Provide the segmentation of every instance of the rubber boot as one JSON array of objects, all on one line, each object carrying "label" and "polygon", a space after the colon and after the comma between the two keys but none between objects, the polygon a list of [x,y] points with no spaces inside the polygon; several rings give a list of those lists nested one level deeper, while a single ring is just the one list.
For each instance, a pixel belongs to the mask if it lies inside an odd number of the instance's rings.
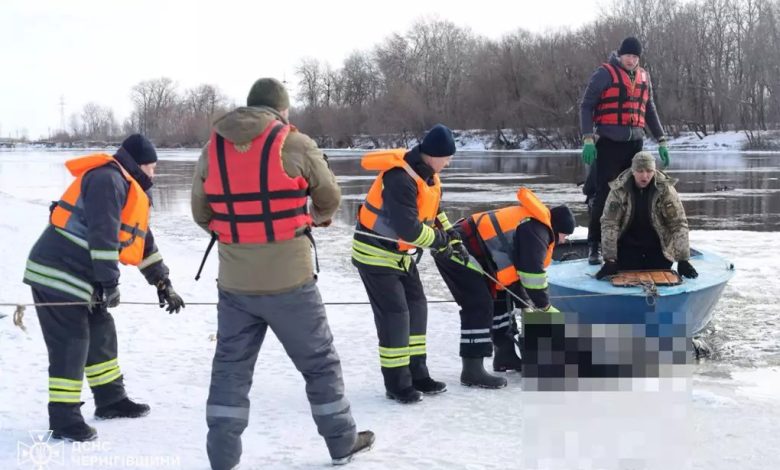
[{"label": "rubber boot", "polygon": [[375,440],[375,434],[369,430],[358,432],[356,441],[349,453],[345,456],[331,459],[334,466],[344,465],[350,462],[356,454],[370,450]]},{"label": "rubber boot", "polygon": [[505,387],[508,381],[504,378],[491,375],[485,370],[482,357],[473,358],[463,357],[462,362],[461,384],[465,386],[474,387],[478,387],[490,389],[497,389]]}]

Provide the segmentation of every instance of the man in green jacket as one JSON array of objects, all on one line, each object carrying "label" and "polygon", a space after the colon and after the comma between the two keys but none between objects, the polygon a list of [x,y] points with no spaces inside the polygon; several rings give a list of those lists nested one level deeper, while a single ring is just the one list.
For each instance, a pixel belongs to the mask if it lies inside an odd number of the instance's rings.
[{"label": "man in green jacket", "polygon": [[631,168],[626,170],[610,183],[611,190],[606,201],[604,212],[601,218],[602,236],[601,240],[605,263],[596,275],[597,279],[616,274],[620,270],[659,269],[670,269],[674,261],[678,262],[677,270],[684,277],[695,278],[698,274],[688,260],[690,256],[687,219],[679,196],[673,186],[677,181],[656,168],[655,158],[648,152],[639,152],[633,157]]},{"label": "man in green jacket", "polygon": [[346,464],[356,453],[370,448],[375,438],[371,431],[357,432],[345,392],[341,367],[312,268],[310,226],[328,226],[339,205],[340,189],[321,152],[313,141],[288,124],[289,97],[283,85],[275,79],[263,78],[254,83],[246,104],[215,121],[211,138],[201,154],[193,180],[191,205],[194,220],[205,230],[219,239],[218,309],[218,334],[207,407],[207,451],[213,469],[232,469],[239,463],[241,452],[241,435],[249,420],[249,395],[254,368],[262,342],[269,326],[305,380],[312,416],[335,464]]}]

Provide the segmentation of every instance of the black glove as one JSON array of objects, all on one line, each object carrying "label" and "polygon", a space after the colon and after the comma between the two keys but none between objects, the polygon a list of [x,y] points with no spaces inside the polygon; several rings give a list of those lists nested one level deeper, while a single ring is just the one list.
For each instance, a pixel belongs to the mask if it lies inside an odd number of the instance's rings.
[{"label": "black glove", "polygon": [[453,254],[465,265],[467,265],[470,259],[470,255],[464,243],[460,240],[456,240],[449,245],[452,247]]},{"label": "black glove", "polygon": [[600,280],[607,276],[611,276],[617,274],[619,270],[617,262],[613,261],[605,261],[604,265],[601,268],[596,274],[596,279]]},{"label": "black glove", "polygon": [[164,308],[167,303],[167,311],[169,314],[174,313],[179,313],[180,310],[186,306],[183,300],[172,288],[171,282],[168,278],[164,278],[156,284],[160,308]]},{"label": "black glove", "polygon": [[689,279],[693,279],[698,277],[698,273],[688,260],[679,260],[678,263],[677,270],[680,275]]},{"label": "black glove", "polygon": [[453,253],[453,245],[448,243],[448,244],[441,248],[437,249],[432,249],[431,254],[436,260],[443,261],[449,260]]},{"label": "black glove", "polygon": [[434,239],[430,246],[433,251],[438,251],[443,249],[447,249],[449,244],[450,240],[448,233],[443,230],[439,229],[433,229],[435,234]]},{"label": "black glove", "polygon": [[118,306],[120,302],[120,293],[117,285],[110,287],[105,287],[99,284],[95,284],[89,307],[94,313],[98,313],[99,311]]}]

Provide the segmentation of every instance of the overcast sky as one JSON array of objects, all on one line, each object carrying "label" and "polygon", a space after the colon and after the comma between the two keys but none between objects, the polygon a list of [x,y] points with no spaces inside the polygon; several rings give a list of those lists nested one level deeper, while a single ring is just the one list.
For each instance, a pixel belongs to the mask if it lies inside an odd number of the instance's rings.
[{"label": "overcast sky", "polygon": [[47,135],[60,127],[60,96],[65,98],[65,120],[89,101],[112,107],[121,123],[131,112],[130,88],[139,81],[166,76],[176,81],[181,89],[204,83],[214,84],[241,105],[252,82],[263,75],[286,79],[293,88],[297,83],[293,72],[303,57],[313,57],[339,68],[344,58],[355,50],[368,50],[394,32],[405,32],[416,19],[435,16],[491,38],[498,38],[521,27],[538,33],[550,29],[575,28],[594,19],[610,2],[606,0],[521,0],[460,2],[451,0],[326,1],[176,0],[0,0],[0,61],[0,137],[21,135],[24,128],[31,139]]}]

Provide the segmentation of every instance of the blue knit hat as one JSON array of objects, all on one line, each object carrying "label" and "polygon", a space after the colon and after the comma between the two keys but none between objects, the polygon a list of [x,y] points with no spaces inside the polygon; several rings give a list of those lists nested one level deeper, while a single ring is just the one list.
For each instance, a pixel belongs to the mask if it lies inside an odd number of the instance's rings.
[{"label": "blue knit hat", "polygon": [[437,124],[427,132],[420,146],[421,152],[432,157],[448,157],[454,155],[456,150],[454,138],[451,130],[442,124]]}]

